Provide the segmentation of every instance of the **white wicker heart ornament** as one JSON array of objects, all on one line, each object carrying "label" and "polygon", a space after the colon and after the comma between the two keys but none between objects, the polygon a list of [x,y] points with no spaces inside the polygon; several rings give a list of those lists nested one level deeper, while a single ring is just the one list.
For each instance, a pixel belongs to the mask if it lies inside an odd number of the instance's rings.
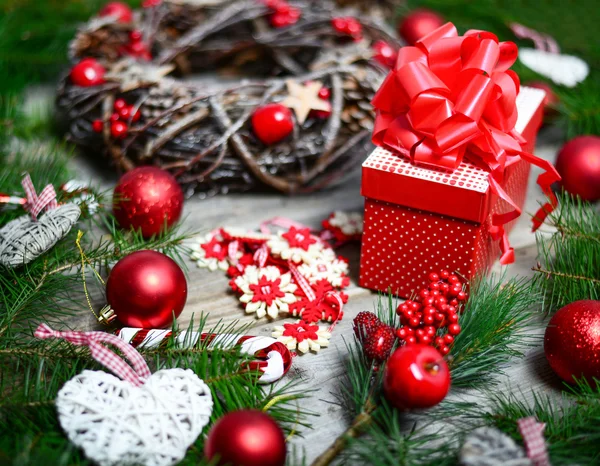
[{"label": "white wicker heart ornament", "polygon": [[[101,466],[127,465],[166,466],[175,464],[183,459],[189,446],[195,441],[209,421],[213,406],[213,401],[209,387],[192,371],[179,368],[161,370],[151,375],[144,360],[134,348],[115,336],[102,332],[57,332],[42,324],[34,334],[39,338],[63,338],[77,345],[89,346],[93,357],[99,362],[120,376],[123,380],[105,372],[86,370],[65,383],[57,395],[56,404],[60,424],[71,441],[83,450],[86,456]],[[133,368],[105,346],[101,342],[116,345],[132,364]]]}]

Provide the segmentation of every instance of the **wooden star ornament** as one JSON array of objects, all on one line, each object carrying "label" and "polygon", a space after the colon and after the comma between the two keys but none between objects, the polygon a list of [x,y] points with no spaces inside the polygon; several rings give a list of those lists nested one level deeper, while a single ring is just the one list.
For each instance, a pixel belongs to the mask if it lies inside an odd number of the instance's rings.
[{"label": "wooden star ornament", "polygon": [[302,125],[312,110],[330,111],[330,103],[318,96],[319,92],[323,86],[321,82],[310,82],[303,85],[292,80],[287,80],[286,83],[289,95],[283,100],[282,104],[287,107],[294,110],[297,121]]}]

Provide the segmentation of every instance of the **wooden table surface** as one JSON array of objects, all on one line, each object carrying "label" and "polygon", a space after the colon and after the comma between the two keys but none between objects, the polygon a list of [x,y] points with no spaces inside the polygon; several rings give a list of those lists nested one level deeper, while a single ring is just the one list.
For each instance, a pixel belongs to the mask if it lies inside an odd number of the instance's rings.
[{"label": "wooden table surface", "polygon": [[[299,449],[304,451],[309,462],[325,450],[348,425],[347,414],[335,402],[335,395],[339,388],[339,382],[344,374],[346,352],[343,337],[352,338],[351,322],[357,313],[364,310],[373,310],[377,297],[375,293],[357,286],[359,257],[359,245],[346,245],[338,252],[349,258],[352,284],[348,289],[349,300],[344,311],[344,318],[336,328],[329,347],[316,354],[308,354],[294,358],[292,370],[286,377],[299,381],[298,389],[316,390],[305,403],[310,410],[320,413],[320,417],[314,418],[313,429],[303,431],[303,438],[297,437],[292,441]],[[363,201],[360,194],[360,166],[337,188],[306,196],[288,197],[275,194],[242,194],[203,199],[196,196],[187,200],[184,211],[184,228],[192,231],[206,232],[221,226],[232,226],[256,229],[261,222],[276,216],[283,216],[316,228],[333,210],[362,211]],[[240,321],[244,323],[256,322],[251,334],[269,336],[274,323],[245,315],[234,294],[228,290],[228,280],[222,271],[212,272],[197,267],[189,261],[189,297],[185,308],[178,321],[184,329],[194,314],[207,313],[209,325],[221,320],[225,322]],[[536,256],[535,235],[530,232],[530,215],[537,210],[538,202],[543,196],[534,181],[539,171],[533,166],[525,212],[511,234],[511,240],[516,252],[516,263],[508,268],[507,275],[531,276]],[[556,390],[560,386],[546,362],[541,347],[530,350],[526,358],[517,361],[507,370],[502,383],[526,396],[530,388],[537,388],[541,391]],[[81,180],[91,179],[107,187],[114,185],[117,176],[80,153],[74,161]],[[554,160],[560,138],[558,134],[541,131],[535,154],[549,160]],[[94,325],[92,320],[86,320],[81,327]],[[494,268],[497,273],[501,268],[497,263]]]}]

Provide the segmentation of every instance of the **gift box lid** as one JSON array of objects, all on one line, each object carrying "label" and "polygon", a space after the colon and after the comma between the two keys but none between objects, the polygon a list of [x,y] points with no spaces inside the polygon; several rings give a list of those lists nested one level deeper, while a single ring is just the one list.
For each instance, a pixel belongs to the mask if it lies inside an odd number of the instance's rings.
[{"label": "gift box lid", "polygon": [[[365,197],[476,222],[483,222],[489,211],[491,194],[487,171],[466,161],[462,162],[458,168],[452,172],[439,171],[434,169],[416,166],[401,156],[378,146],[362,165],[362,175],[361,194]],[[527,139],[534,137],[541,121],[545,91],[537,89],[522,87],[517,97],[518,119],[514,128]]]}]

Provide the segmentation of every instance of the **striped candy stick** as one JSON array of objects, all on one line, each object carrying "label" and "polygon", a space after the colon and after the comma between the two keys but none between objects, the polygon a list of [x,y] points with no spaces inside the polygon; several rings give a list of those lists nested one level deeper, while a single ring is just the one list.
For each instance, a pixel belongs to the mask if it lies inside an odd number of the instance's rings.
[{"label": "striped candy stick", "polygon": [[[253,355],[259,360],[251,362],[248,366],[252,370],[257,370],[263,373],[259,379],[259,383],[266,384],[275,382],[285,375],[291,367],[292,355],[287,347],[273,338],[262,336],[248,336],[232,334],[219,334],[184,331],[177,333],[174,337],[177,346],[181,348],[190,348],[197,344],[199,339],[203,342],[208,342],[208,347],[232,348],[240,345],[242,353]],[[126,327],[115,332],[117,336],[131,345],[135,348],[157,348],[165,346],[174,333],[170,330],[132,328]]]}]

